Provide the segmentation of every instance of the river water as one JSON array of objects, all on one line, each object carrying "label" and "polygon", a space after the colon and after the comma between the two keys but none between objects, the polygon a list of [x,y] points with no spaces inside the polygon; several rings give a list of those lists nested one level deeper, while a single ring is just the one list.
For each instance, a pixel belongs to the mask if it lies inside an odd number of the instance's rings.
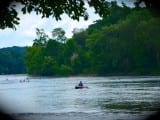
[{"label": "river water", "polygon": [[[91,77],[62,77],[58,78],[50,77],[33,77],[25,75],[0,75],[0,104],[3,109],[8,112],[11,113],[30,115],[36,114],[40,115],[45,114],[43,117],[48,114],[48,115],[57,116],[65,115],[68,117],[58,118],[56,119],[76,119],[72,116],[81,115],[85,116],[91,116],[87,119],[92,119],[93,115],[95,119],[101,119],[100,117],[111,119],[116,119],[120,118],[123,119],[127,117],[126,119],[133,118],[133,116],[144,116],[149,113],[156,111],[156,108],[159,108],[160,92],[160,76],[137,76],[135,77],[131,76]],[[83,81],[84,85],[89,87],[84,89],[74,89],[75,85],[79,84],[79,81]],[[24,80],[26,82],[20,82]],[[78,119],[78,117],[75,118]]]}]

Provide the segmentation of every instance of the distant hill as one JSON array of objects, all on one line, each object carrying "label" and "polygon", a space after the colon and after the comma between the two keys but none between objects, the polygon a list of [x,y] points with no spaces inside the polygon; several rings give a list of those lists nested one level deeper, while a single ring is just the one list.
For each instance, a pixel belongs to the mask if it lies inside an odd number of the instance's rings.
[{"label": "distant hill", "polygon": [[24,60],[26,49],[28,47],[22,47],[12,46],[14,47],[1,48],[0,51],[0,74],[21,74],[26,73],[26,71],[25,60]]}]

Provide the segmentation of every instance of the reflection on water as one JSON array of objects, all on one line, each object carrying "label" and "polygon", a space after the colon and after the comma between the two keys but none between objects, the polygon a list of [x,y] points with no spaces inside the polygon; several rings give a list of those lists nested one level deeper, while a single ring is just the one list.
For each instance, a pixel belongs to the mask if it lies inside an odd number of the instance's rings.
[{"label": "reflection on water", "polygon": [[[124,76],[118,77],[65,77],[63,78],[31,77],[24,75],[0,75],[0,82],[1,106],[5,106],[5,108],[9,108],[11,112],[24,113],[50,113],[55,112],[53,113],[70,112],[109,112],[137,112],[150,111],[154,111],[158,108],[159,104],[160,94],[159,96],[160,86],[160,77],[155,77],[151,76],[145,77],[122,77]],[[85,85],[89,87],[88,89],[74,89],[75,85],[80,82],[78,81],[83,81]],[[26,80],[27,78],[30,82],[19,82],[22,80]]]}]

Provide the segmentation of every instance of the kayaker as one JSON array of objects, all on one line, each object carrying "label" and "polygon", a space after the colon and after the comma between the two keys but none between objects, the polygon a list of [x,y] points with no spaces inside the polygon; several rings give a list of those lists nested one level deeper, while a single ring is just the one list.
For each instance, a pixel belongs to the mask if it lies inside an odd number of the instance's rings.
[{"label": "kayaker", "polygon": [[83,84],[81,80],[79,83],[80,88],[81,87],[83,87]]}]

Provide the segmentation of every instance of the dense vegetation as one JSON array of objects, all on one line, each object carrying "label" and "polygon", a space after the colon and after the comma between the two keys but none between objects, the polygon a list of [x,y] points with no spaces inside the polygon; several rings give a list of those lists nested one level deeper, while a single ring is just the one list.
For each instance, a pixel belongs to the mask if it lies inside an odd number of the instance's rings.
[{"label": "dense vegetation", "polygon": [[0,74],[19,74],[26,73],[26,69],[24,57],[26,49],[26,47],[7,47],[9,48],[4,48],[0,49]]},{"label": "dense vegetation", "polygon": [[48,37],[43,29],[37,29],[37,37],[34,41],[33,46],[28,48],[26,55],[26,60],[27,70],[29,74],[36,75],[81,75],[79,74],[88,75],[146,75],[160,74],[160,26],[160,18],[155,14],[153,14],[148,10],[144,8],[130,8],[123,4],[123,6],[118,6],[116,2],[112,2],[109,7],[110,13],[109,15],[101,20],[97,20],[94,24],[90,25],[88,29],[85,30],[81,29],[74,29],[72,38],[68,40],[65,36],[65,33],[63,29],[57,28],[52,31],[52,38]]}]

